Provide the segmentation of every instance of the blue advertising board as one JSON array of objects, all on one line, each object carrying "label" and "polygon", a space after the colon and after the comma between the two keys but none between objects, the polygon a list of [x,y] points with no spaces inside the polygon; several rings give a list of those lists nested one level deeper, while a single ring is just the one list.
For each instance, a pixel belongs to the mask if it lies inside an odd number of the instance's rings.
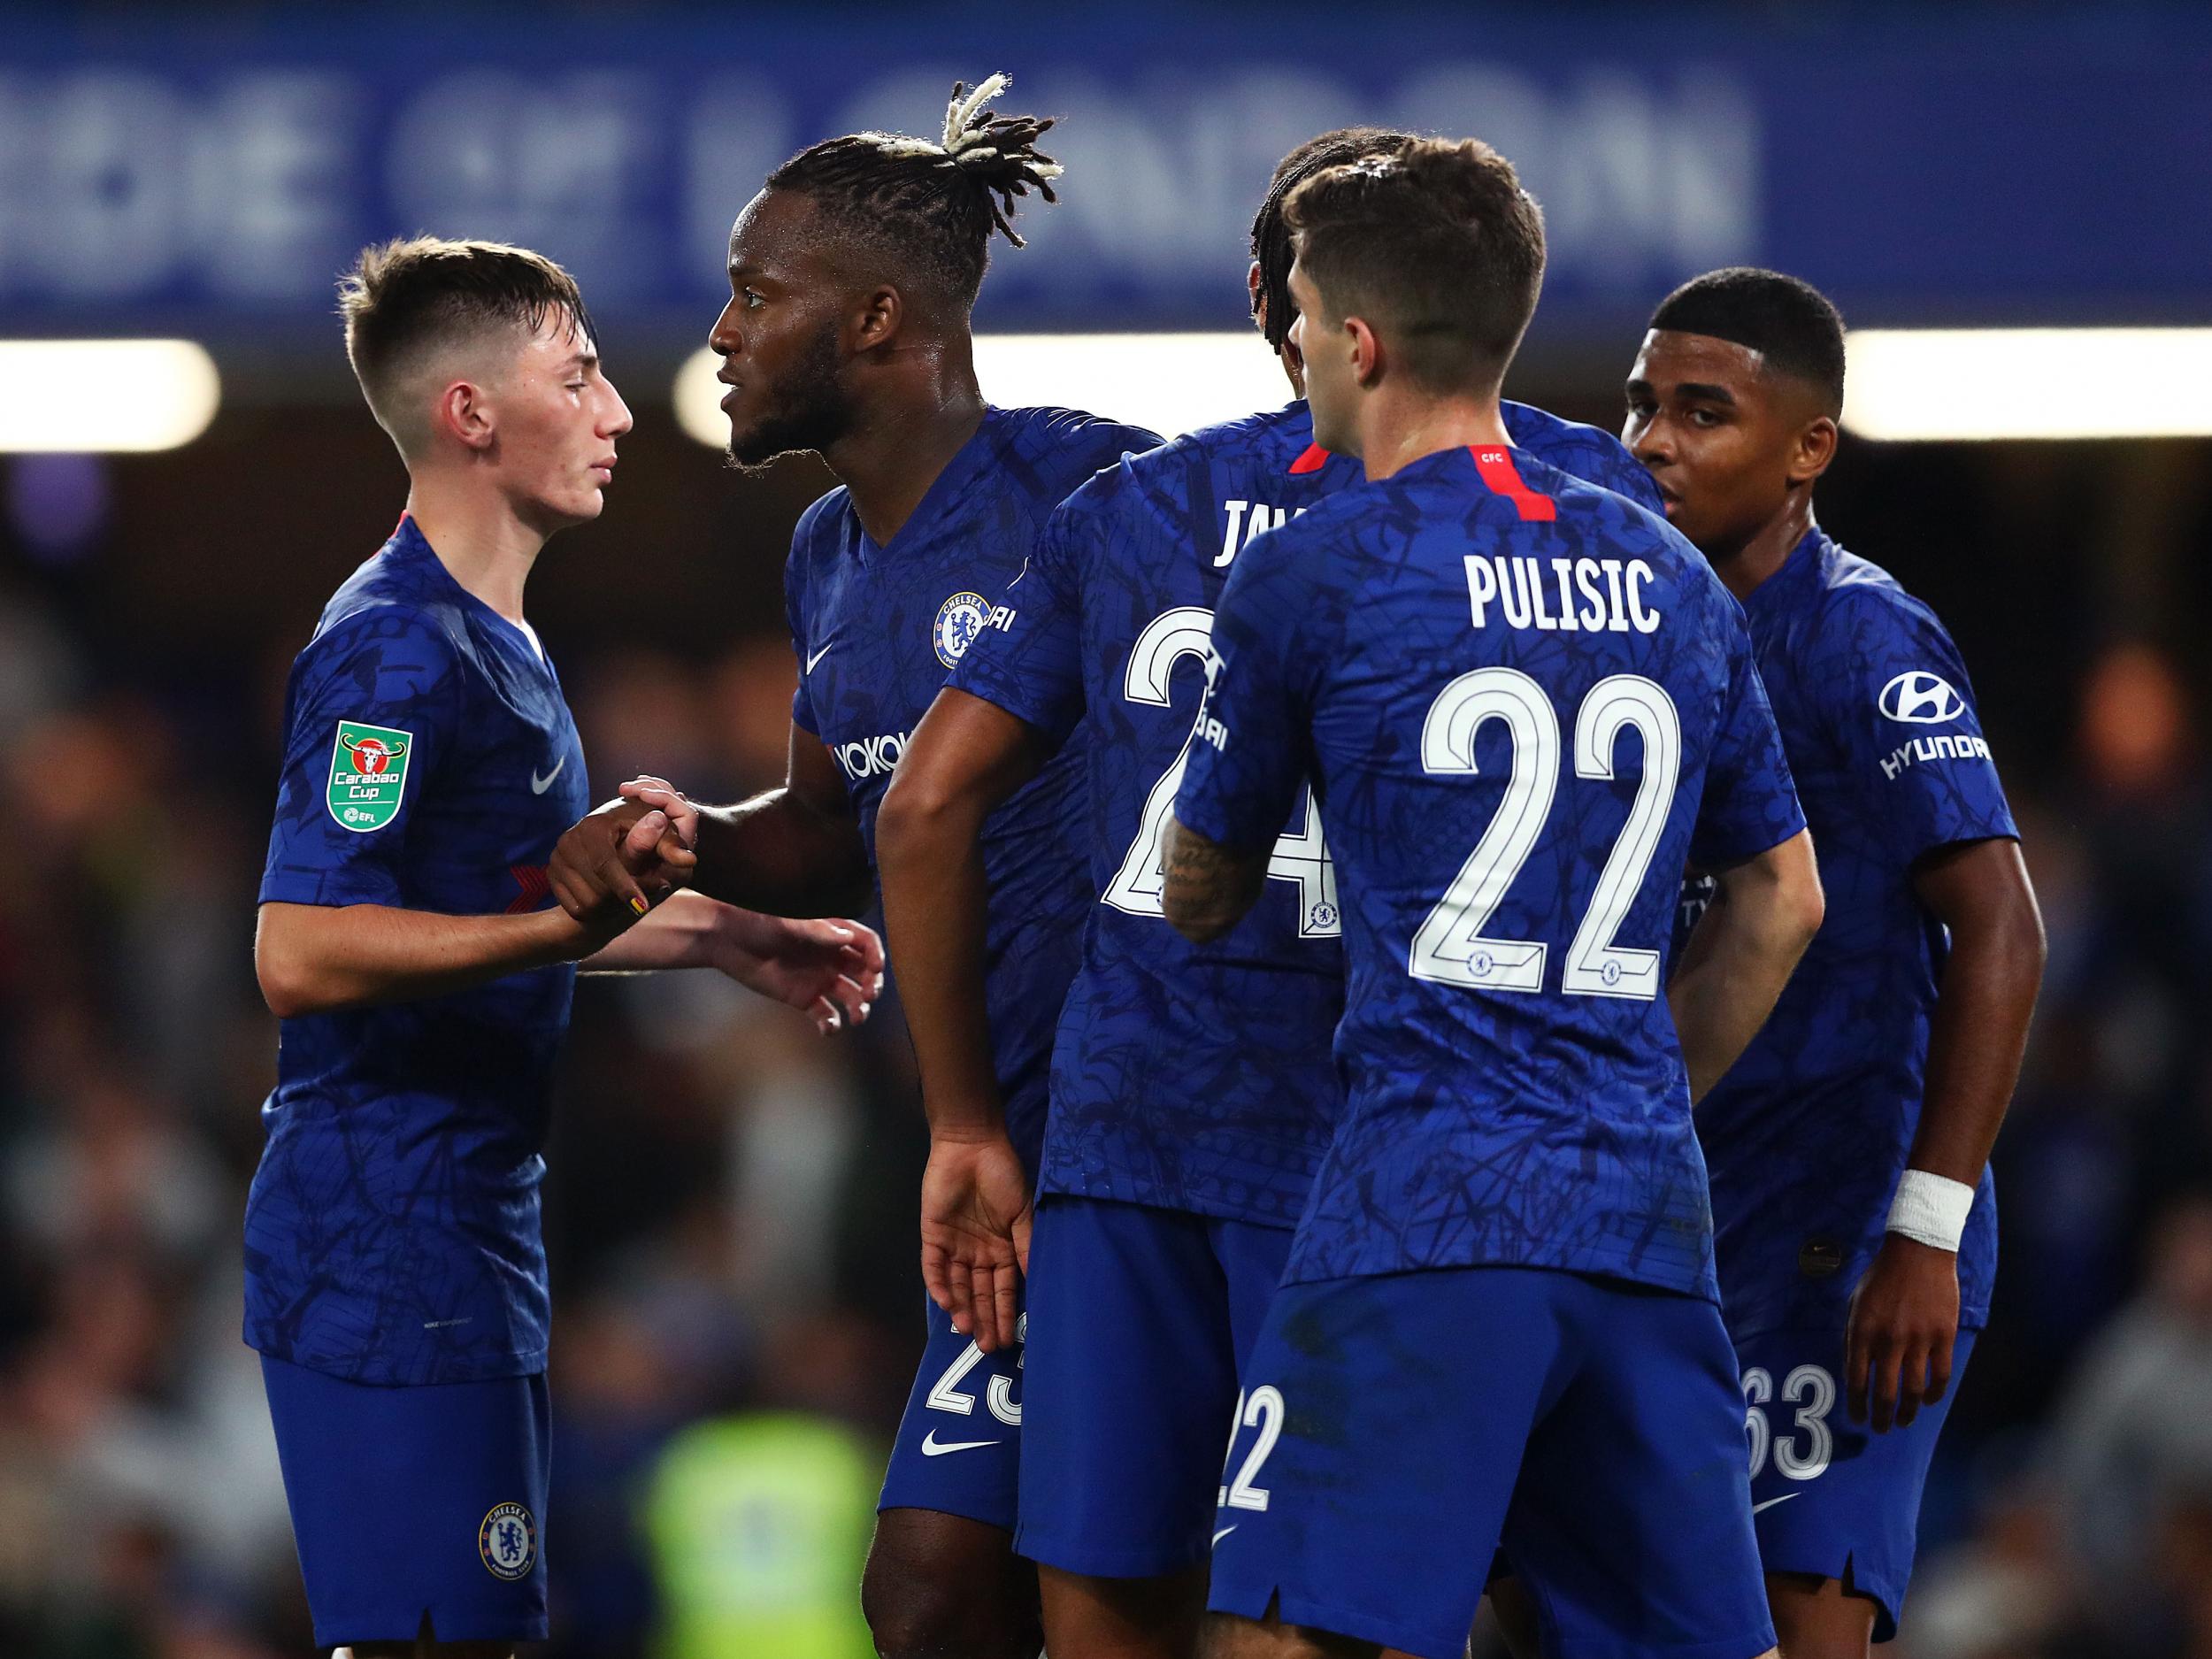
[{"label": "blue advertising board", "polygon": [[604,320],[701,334],[718,298],[727,224],[768,167],[815,138],[871,127],[933,134],[951,81],[1007,68],[1016,79],[1005,106],[1059,114],[1064,203],[1025,214],[1026,252],[1000,251],[984,311],[993,327],[1226,326],[1240,318],[1246,224],[1277,157],[1317,129],[1359,119],[1487,137],[1515,160],[1547,210],[1552,248],[1547,331],[1615,327],[1684,276],[1726,262],[1779,265],[1827,287],[1855,322],[2212,320],[2211,12],[2121,7],[2083,9],[1320,8],[1292,4],[1215,13],[1148,4],[1066,16],[986,9],[391,8],[0,15],[0,333],[142,332],[150,325],[229,338],[327,326],[334,276],[367,240],[415,230],[502,237],[542,249],[572,268]]}]

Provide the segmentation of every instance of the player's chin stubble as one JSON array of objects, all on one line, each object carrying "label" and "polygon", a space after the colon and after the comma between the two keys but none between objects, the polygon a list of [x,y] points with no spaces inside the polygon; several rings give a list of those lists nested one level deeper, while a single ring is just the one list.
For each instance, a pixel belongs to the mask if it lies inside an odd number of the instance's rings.
[{"label": "player's chin stubble", "polygon": [[834,322],[825,322],[781,383],[771,388],[772,407],[743,434],[733,433],[726,451],[726,465],[744,474],[759,473],[778,457],[790,453],[826,450],[849,428],[852,415],[849,397],[838,377],[837,329]]}]

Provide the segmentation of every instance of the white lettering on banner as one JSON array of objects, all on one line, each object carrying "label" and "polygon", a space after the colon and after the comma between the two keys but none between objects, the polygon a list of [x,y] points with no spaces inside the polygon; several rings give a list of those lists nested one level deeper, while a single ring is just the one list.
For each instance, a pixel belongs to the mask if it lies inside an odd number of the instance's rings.
[{"label": "white lettering on banner", "polygon": [[[765,171],[804,135],[871,128],[928,132],[953,69],[915,64],[863,84],[836,108],[798,101],[776,59],[721,74],[674,58],[561,74],[492,62],[427,79],[382,52],[346,61],[273,58],[211,73],[171,61],[160,30],[99,64],[0,73],[0,297],[87,301],[168,295],[224,299],[297,296],[302,308],[326,306],[330,274],[363,242],[396,226],[509,237],[558,252],[595,298],[705,299],[718,289],[727,225]],[[1254,181],[1312,132],[1356,119],[1393,120],[1417,130],[1463,131],[1471,109],[1546,207],[1553,286],[1640,292],[1681,271],[1747,261],[1762,247],[1762,119],[1747,73],[1727,68],[1533,68],[1447,56],[1377,90],[1334,73],[1210,58],[1113,81],[1064,61],[1037,83],[1038,105],[1066,118],[1052,134],[1054,152],[1082,182],[1055,211],[1028,215],[1033,253],[1002,264],[992,280],[1002,299],[1113,296],[1125,310],[1182,306],[1218,283],[1221,226],[1248,219]],[[1250,539],[1249,519],[1223,551]]]}]

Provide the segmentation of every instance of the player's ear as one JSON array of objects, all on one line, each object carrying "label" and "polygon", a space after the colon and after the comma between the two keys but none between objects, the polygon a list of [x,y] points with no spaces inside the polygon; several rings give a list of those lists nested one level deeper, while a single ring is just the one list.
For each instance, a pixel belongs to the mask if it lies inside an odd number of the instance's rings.
[{"label": "player's ear", "polygon": [[898,290],[887,283],[866,292],[852,319],[852,348],[857,354],[885,347],[894,340],[903,320],[903,299]]},{"label": "player's ear", "polygon": [[469,449],[482,451],[489,449],[494,440],[494,423],[490,403],[484,387],[465,380],[449,382],[439,395],[433,411],[432,427]]},{"label": "player's ear", "polygon": [[1839,434],[1835,419],[1824,413],[1811,419],[1801,429],[1792,448],[1788,474],[1791,484],[1808,484],[1820,478],[1835,457]]},{"label": "player's ear", "polygon": [[1263,277],[1261,265],[1256,258],[1250,263],[1248,273],[1248,289],[1250,313],[1256,324],[1264,332],[1267,323],[1267,304],[1263,290]]},{"label": "player's ear", "polygon": [[1384,351],[1379,334],[1363,318],[1352,317],[1345,319],[1342,327],[1348,338],[1356,382],[1363,387],[1371,387],[1381,373],[1384,366]]}]

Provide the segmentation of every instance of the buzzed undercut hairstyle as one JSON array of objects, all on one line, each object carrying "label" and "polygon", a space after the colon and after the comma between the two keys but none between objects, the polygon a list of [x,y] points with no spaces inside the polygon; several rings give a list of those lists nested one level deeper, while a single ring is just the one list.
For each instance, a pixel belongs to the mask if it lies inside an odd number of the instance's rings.
[{"label": "buzzed undercut hairstyle", "polygon": [[1289,194],[1284,210],[1298,258],[1333,319],[1365,319],[1417,383],[1434,392],[1492,390],[1500,382],[1534,311],[1546,251],[1540,211],[1508,162],[1482,141],[1416,138],[1393,151],[1319,171]]},{"label": "buzzed undercut hairstyle", "polygon": [[428,236],[393,241],[366,248],[339,285],[339,312],[343,319],[348,357],[374,416],[406,457],[423,441],[420,381],[442,363],[503,333],[520,343],[535,335],[551,316],[563,318],[569,335],[589,341],[595,334],[575,280],[554,261],[529,250],[491,242],[448,240]]},{"label": "buzzed undercut hairstyle", "polygon": [[768,176],[767,187],[808,196],[834,232],[875,257],[905,285],[963,312],[973,304],[986,271],[992,236],[1001,233],[1016,248],[1025,244],[1011,224],[1018,199],[1034,190],[1047,204],[1056,200],[1051,182],[1064,171],[1035,146],[1055,122],[1052,118],[1000,116],[987,105],[1010,85],[1010,76],[994,73],[971,92],[964,81],[955,84],[939,141],[871,131],[824,141],[794,156]]},{"label": "buzzed undercut hairstyle", "polygon": [[1310,139],[1289,152],[1277,166],[1269,189],[1251,225],[1251,253],[1260,270],[1260,285],[1251,302],[1270,348],[1280,351],[1298,310],[1286,287],[1294,257],[1290,229],[1285,220],[1284,206],[1290,193],[1317,172],[1371,156],[1393,153],[1414,139],[1411,134],[1369,125],[1335,129]]},{"label": "buzzed undercut hairstyle", "polygon": [[1784,273],[1753,267],[1731,267],[1702,274],[1680,287],[1662,302],[1651,319],[1649,328],[1704,335],[1727,341],[1759,353],[1770,369],[1805,383],[1820,392],[1825,413],[1839,419],[1843,406],[1846,364],[1845,326],[1837,307],[1810,284]]}]

